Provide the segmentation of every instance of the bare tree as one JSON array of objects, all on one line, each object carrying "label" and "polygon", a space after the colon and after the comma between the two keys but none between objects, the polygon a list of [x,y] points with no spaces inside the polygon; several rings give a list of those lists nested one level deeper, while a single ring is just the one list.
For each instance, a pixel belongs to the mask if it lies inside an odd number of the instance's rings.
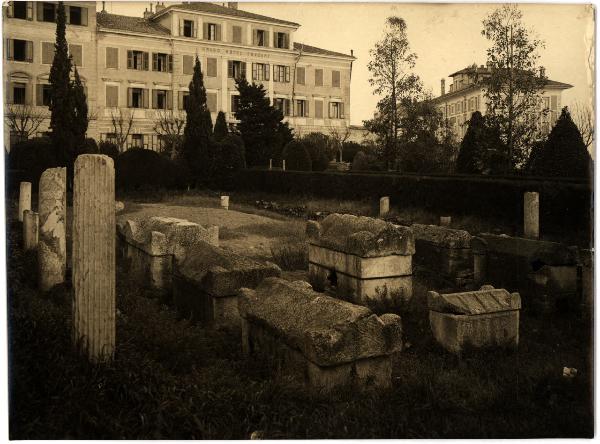
[{"label": "bare tree", "polygon": [[329,134],[332,145],[333,150],[338,152],[340,161],[341,163],[343,160],[343,144],[347,141],[350,136],[351,131],[348,125],[342,128],[332,127],[330,129],[330,134]]},{"label": "bare tree", "polygon": [[595,122],[593,110],[588,106],[586,106],[579,102],[576,102],[573,108],[572,116],[582,136],[586,148],[588,148],[594,143]]},{"label": "bare tree", "polygon": [[31,105],[25,105],[7,104],[5,110],[5,118],[10,131],[16,133],[21,139],[25,140],[35,135],[35,134],[43,122],[50,117],[49,113],[44,109],[38,109]]},{"label": "bare tree", "polygon": [[186,121],[186,117],[183,112],[171,110],[157,110],[156,115],[156,119],[154,125],[154,132],[162,138],[163,144],[161,148],[162,152],[170,157],[177,155],[177,149],[182,141],[184,128]]},{"label": "bare tree", "polygon": [[118,113],[111,109],[111,121],[115,142],[120,152],[124,152],[124,148],[132,129],[134,117],[134,111],[125,110],[122,108],[118,108]]}]

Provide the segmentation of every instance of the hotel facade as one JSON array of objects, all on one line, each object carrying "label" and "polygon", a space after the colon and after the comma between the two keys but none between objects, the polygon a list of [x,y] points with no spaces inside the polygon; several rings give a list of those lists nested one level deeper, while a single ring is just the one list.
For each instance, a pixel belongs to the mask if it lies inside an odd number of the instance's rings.
[{"label": "hotel facade", "polygon": [[[125,147],[160,148],[160,138],[154,128],[161,116],[172,113],[182,115],[196,55],[201,62],[208,105],[214,122],[219,111],[225,112],[228,122],[235,124],[235,112],[238,101],[234,78],[244,77],[250,82],[263,83],[272,104],[281,110],[296,134],[301,135],[314,131],[328,133],[333,129],[339,130],[350,126],[350,84],[353,56],[310,46],[294,40],[299,24],[255,14],[238,9],[236,3],[219,4],[205,3],[159,4],[141,17],[111,14],[103,10],[96,12],[96,2],[67,2],[66,6],[67,32],[70,53],[85,86],[91,118],[87,136],[100,140],[111,139],[114,135],[113,116],[133,116],[133,125]],[[48,77],[54,54],[56,2],[9,2],[3,7],[4,25],[4,55],[3,59],[5,102],[14,106],[30,106],[39,112],[46,110],[49,102],[49,88]],[[5,148],[11,144],[10,130],[5,118]],[[45,119],[35,135],[43,135],[48,129],[49,119]]]}]

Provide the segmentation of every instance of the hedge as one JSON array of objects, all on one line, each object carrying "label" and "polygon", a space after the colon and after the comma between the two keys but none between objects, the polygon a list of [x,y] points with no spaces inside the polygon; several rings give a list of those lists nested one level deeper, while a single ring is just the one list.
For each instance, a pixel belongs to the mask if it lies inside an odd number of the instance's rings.
[{"label": "hedge", "polygon": [[119,155],[115,161],[116,185],[117,190],[149,190],[182,188],[186,186],[189,175],[187,168],[165,157],[154,151],[146,149],[131,149]]},{"label": "hedge", "polygon": [[353,172],[311,172],[267,170],[247,170],[240,172],[237,184],[238,190],[278,193],[292,195],[339,199],[378,199],[382,196],[390,196],[392,204],[404,207],[415,207],[446,214],[494,217],[514,224],[517,232],[521,229],[523,217],[523,192],[536,191],[540,193],[540,216],[542,233],[560,232],[568,228],[586,234],[590,233],[592,193],[591,183],[584,180],[504,176],[434,175]]}]

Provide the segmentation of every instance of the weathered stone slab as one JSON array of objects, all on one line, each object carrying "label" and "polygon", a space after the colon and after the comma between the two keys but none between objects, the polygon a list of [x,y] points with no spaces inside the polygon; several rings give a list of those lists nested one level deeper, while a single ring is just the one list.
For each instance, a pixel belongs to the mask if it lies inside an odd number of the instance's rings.
[{"label": "weathered stone slab", "polygon": [[20,190],[18,208],[18,220],[22,222],[23,220],[23,213],[28,210],[31,210],[31,186],[32,186],[30,182],[20,182]]},{"label": "weathered stone slab", "polygon": [[390,198],[387,196],[385,196],[380,198],[379,205],[379,216],[384,216],[388,214],[390,210]]},{"label": "weathered stone slab", "polygon": [[26,251],[30,250],[34,250],[38,247],[39,231],[39,218],[38,213],[34,212],[30,210],[25,210],[23,213],[23,249]]},{"label": "weathered stone slab", "polygon": [[199,243],[175,269],[173,279],[173,298],[178,311],[184,316],[188,316],[205,323],[219,325],[239,325],[239,316],[237,308],[237,292],[241,287],[254,288],[264,279],[268,277],[279,276],[282,271],[274,264],[263,264],[255,260],[237,255],[233,253],[205,243]]},{"label": "weathered stone slab", "polygon": [[[328,216],[319,224],[318,230],[311,228],[312,232],[317,231],[319,236],[310,238],[310,243],[342,252],[362,257],[375,257],[391,255],[411,255],[415,252],[413,235],[410,228],[396,225],[377,219],[367,217],[336,213]],[[315,223],[311,222],[313,228]]]},{"label": "weathered stone slab", "polygon": [[524,238],[539,239],[540,231],[539,208],[539,194],[536,192],[524,192]]},{"label": "weathered stone slab", "polygon": [[437,246],[450,249],[470,249],[472,236],[467,231],[449,228],[435,225],[413,224],[411,227],[415,241],[426,241]]},{"label": "weathered stone slab", "polygon": [[520,294],[516,293],[511,294],[503,289],[495,289],[490,286],[485,286],[479,291],[449,294],[428,293],[428,300],[430,324],[433,335],[437,342],[450,352],[460,354],[467,348],[517,347],[519,339],[519,314],[521,306]]}]

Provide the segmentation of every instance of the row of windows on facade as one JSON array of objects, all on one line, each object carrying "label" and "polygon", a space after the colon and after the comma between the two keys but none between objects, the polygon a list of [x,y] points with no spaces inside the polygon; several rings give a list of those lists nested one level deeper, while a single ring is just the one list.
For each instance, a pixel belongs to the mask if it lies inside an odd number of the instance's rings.
[{"label": "row of windows on facade", "polygon": [[[542,133],[545,134],[549,133],[551,125],[555,123],[558,118],[558,112],[551,109],[548,113],[541,115],[537,113],[530,113],[528,118],[537,122]],[[464,114],[448,118],[448,123],[455,133],[463,137],[466,132],[472,113],[470,115]]]},{"label": "row of windows on facade", "polygon": [[[282,49],[289,49],[290,44],[289,33],[276,31],[271,33],[267,30],[263,29],[252,29],[252,40],[251,45],[261,47],[271,47]],[[223,41],[222,30],[222,26],[217,23],[203,23],[202,30],[202,39],[210,41]],[[191,38],[198,38],[197,26],[195,21],[182,18],[179,22],[179,36]],[[233,25],[229,27],[229,35],[227,40],[232,43],[241,44],[245,43],[243,38],[243,30],[241,26]],[[250,41],[246,43],[250,45]]]},{"label": "row of windows on facade", "polygon": [[[463,113],[481,110],[480,107],[480,96],[476,96],[468,99],[469,100],[464,99],[460,101],[447,105],[447,115],[450,116],[458,115]],[[546,109],[553,112],[557,111],[558,103],[558,96],[554,95],[548,97],[543,97],[543,100],[538,105],[538,109]],[[445,106],[439,108],[443,115],[445,111]]]},{"label": "row of windows on facade", "polygon": [[[173,91],[164,89],[149,89],[132,87],[127,89],[127,104],[128,108],[146,109],[150,108],[150,97],[152,97],[152,109],[173,110]],[[11,88],[9,99],[9,103],[23,105],[28,104],[27,93],[27,84],[22,82],[13,82]],[[50,84],[36,84],[36,106],[50,106]],[[119,87],[115,85],[106,85],[106,107],[115,108],[119,106]],[[294,103],[294,115],[300,117],[309,117],[309,102],[304,99],[296,99]],[[329,102],[328,117],[332,119],[344,118],[344,108],[342,102]],[[286,116],[291,116],[291,100],[286,98],[274,98],[273,106],[281,111]],[[208,92],[207,97],[207,105],[211,112],[217,112],[217,92]],[[178,106],[180,110],[185,110],[189,91],[178,91]],[[323,118],[323,100],[315,100],[314,118]],[[231,95],[230,112],[237,112],[239,104],[239,95]]]},{"label": "row of windows on facade", "polygon": [[[48,2],[16,1],[10,1],[7,7],[7,17],[32,21],[34,18],[34,4],[36,11],[35,17],[38,22],[50,22],[55,23],[57,16],[57,4]],[[82,26],[88,26],[88,8],[66,4],[65,9],[67,24]]]},{"label": "row of windows on facade", "polygon": [[[34,46],[32,41],[29,41],[9,38],[5,40],[5,52],[7,60],[34,63]],[[55,52],[55,44],[51,42],[41,42],[41,63],[50,65],[53,61]],[[78,67],[83,67],[83,52],[82,45],[76,44],[69,44],[69,54],[72,58],[73,64]]]}]

